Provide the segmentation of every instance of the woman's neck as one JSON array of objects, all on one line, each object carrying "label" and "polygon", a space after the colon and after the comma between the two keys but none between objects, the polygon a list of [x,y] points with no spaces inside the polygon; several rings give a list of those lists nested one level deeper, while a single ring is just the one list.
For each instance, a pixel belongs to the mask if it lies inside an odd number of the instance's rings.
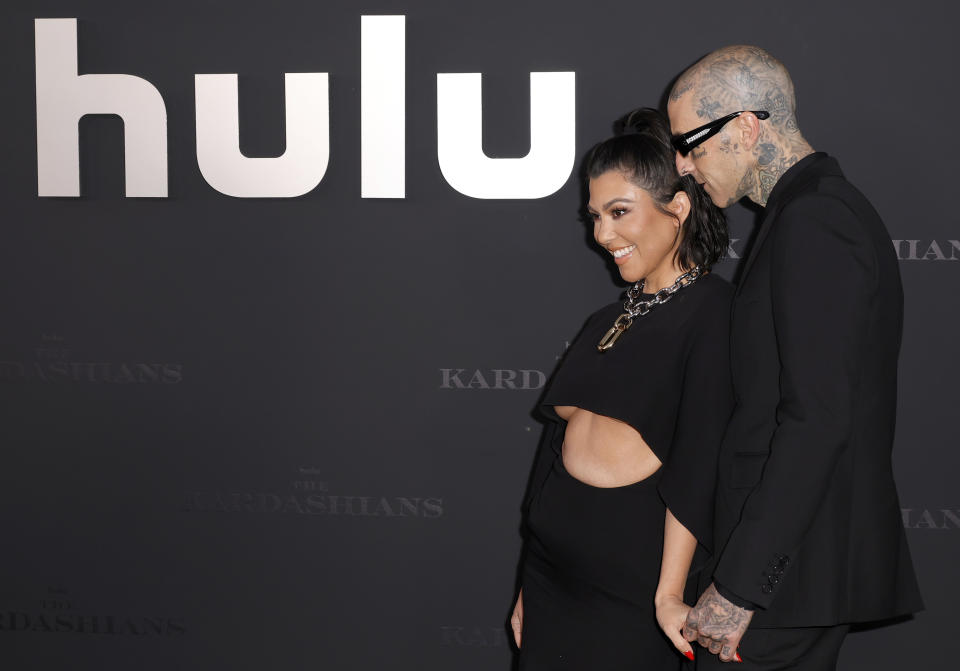
[{"label": "woman's neck", "polygon": [[684,268],[675,262],[669,267],[662,269],[658,269],[651,273],[646,277],[643,291],[646,293],[655,293],[660,290],[672,286],[678,278],[693,267]]}]

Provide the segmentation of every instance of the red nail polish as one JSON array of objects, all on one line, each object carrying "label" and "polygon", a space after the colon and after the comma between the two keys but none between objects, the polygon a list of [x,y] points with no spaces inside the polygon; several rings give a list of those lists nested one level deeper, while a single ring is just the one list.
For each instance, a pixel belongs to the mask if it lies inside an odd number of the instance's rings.
[{"label": "red nail polish", "polygon": [[690,651],[686,651],[683,653],[689,660],[694,661],[694,654],[692,650],[688,650]]},{"label": "red nail polish", "polygon": [[738,652],[735,652],[734,659],[738,662],[742,663],[743,661],[741,657]]}]

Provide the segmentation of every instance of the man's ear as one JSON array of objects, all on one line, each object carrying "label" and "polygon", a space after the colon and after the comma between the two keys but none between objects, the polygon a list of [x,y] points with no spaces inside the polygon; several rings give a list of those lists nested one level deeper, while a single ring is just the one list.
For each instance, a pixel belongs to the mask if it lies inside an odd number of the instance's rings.
[{"label": "man's ear", "polygon": [[752,112],[747,112],[737,117],[735,121],[737,125],[737,131],[739,135],[740,143],[745,149],[752,149],[758,142],[761,134],[760,121]]},{"label": "man's ear", "polygon": [[679,228],[686,220],[689,215],[692,206],[688,195],[685,191],[681,190],[676,192],[671,202],[667,204],[666,209],[673,214],[677,221],[676,226]]}]

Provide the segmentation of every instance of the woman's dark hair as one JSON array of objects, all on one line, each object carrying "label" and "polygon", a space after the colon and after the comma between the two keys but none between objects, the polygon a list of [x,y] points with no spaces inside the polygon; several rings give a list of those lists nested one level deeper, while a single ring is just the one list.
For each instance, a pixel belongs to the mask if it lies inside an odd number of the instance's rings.
[{"label": "woman's dark hair", "polygon": [[677,171],[668,121],[659,111],[649,108],[639,108],[619,120],[615,126],[616,135],[596,145],[587,157],[585,172],[588,179],[596,178],[610,171],[619,171],[628,180],[648,193],[660,211],[673,216],[665,207],[679,191],[684,191],[691,202],[690,214],[680,229],[681,241],[676,254],[681,267],[686,268],[699,265],[707,269],[723,256],[728,247],[729,237],[725,217],[691,175],[680,177]]}]

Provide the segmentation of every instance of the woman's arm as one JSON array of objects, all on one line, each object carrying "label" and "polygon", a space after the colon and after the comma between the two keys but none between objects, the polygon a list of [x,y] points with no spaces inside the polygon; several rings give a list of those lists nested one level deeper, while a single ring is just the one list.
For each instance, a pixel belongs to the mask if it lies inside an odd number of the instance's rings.
[{"label": "woman's arm", "polygon": [[689,659],[694,659],[691,645],[683,637],[681,633],[689,608],[683,601],[683,593],[692,559],[698,542],[693,534],[680,523],[668,508],[665,517],[663,550],[660,577],[655,597],[656,614],[659,625],[678,650]]},{"label": "woman's arm", "polygon": [[523,620],[523,608],[522,589],[521,587],[511,618],[511,626],[513,631],[515,643],[518,649],[521,647],[521,643]]}]

